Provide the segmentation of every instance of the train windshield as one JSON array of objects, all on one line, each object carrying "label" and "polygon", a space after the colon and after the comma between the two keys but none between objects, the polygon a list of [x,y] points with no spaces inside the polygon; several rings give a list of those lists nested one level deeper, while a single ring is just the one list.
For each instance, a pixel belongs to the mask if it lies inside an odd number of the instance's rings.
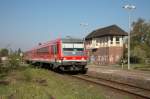
[{"label": "train windshield", "polygon": [[84,55],[84,47],[83,43],[64,43],[62,44],[63,52],[64,56],[79,56],[77,55],[81,56]]}]

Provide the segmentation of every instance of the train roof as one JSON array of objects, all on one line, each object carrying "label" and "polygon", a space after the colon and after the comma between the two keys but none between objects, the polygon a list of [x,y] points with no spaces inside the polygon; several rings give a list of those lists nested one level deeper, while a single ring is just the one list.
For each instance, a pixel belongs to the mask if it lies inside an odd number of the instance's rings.
[{"label": "train roof", "polygon": [[61,39],[63,43],[72,43],[70,42],[82,43],[83,41],[83,39],[75,38],[63,38]]},{"label": "train roof", "polygon": [[46,46],[55,42],[55,43],[61,41],[64,43],[83,43],[83,39],[77,38],[67,37],[65,38],[60,38],[53,40],[45,42],[46,43],[41,43],[41,45],[36,46],[31,49],[25,52],[29,52],[42,47]]}]

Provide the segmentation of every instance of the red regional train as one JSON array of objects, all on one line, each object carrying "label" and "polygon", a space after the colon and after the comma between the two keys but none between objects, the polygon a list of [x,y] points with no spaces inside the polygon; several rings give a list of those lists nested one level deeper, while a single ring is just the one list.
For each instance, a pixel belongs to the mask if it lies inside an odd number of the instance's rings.
[{"label": "red regional train", "polygon": [[48,66],[54,70],[69,71],[78,71],[84,73],[87,71],[86,64],[87,66],[87,57],[85,53],[84,44],[83,40],[74,38],[62,38],[51,41],[47,42],[48,43],[38,44],[40,45],[26,52],[25,53],[24,58],[27,63],[49,64]]}]

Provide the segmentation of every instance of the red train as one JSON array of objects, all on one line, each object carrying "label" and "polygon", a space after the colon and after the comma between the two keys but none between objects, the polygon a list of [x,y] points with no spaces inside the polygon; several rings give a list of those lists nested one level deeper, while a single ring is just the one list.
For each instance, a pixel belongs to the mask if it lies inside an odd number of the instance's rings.
[{"label": "red train", "polygon": [[38,46],[26,52],[25,53],[25,57],[24,57],[26,62],[30,63],[49,64],[48,66],[53,69],[55,70],[70,71],[75,71],[86,72],[87,68],[86,69],[87,61],[87,57],[85,53],[84,45],[83,40],[79,39],[71,38],[62,38],[58,39],[41,44]]}]

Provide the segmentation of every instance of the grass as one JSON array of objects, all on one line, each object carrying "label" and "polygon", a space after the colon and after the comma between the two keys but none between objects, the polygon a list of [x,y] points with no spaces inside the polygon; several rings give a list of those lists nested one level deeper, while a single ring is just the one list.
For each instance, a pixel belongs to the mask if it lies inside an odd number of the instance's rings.
[{"label": "grass", "polygon": [[[146,71],[150,71],[150,65],[148,64],[130,64],[131,69],[142,70]],[[123,66],[123,69],[127,69],[128,68],[128,64],[124,64]],[[121,65],[119,65],[117,66],[116,67],[122,68],[122,66]]]},{"label": "grass", "polygon": [[[142,64],[130,64],[130,68],[133,69],[145,71],[150,71],[150,64],[144,64],[140,63]],[[122,68],[122,64],[114,64],[112,65],[101,65],[103,66],[107,66],[119,68]],[[128,69],[128,64],[123,64],[123,69]],[[93,64],[88,64],[91,65],[95,65]],[[97,66],[96,64],[95,66]]]},{"label": "grass", "polygon": [[135,69],[147,71],[150,71],[150,64],[134,64],[133,67]]},{"label": "grass", "polygon": [[65,76],[53,73],[48,70],[32,68],[27,67],[27,68],[11,71],[7,76],[3,77],[3,79],[9,81],[9,84],[7,85],[0,84],[0,99],[104,99],[105,97],[101,94],[101,90],[91,85],[86,84],[75,79],[71,79]]}]

